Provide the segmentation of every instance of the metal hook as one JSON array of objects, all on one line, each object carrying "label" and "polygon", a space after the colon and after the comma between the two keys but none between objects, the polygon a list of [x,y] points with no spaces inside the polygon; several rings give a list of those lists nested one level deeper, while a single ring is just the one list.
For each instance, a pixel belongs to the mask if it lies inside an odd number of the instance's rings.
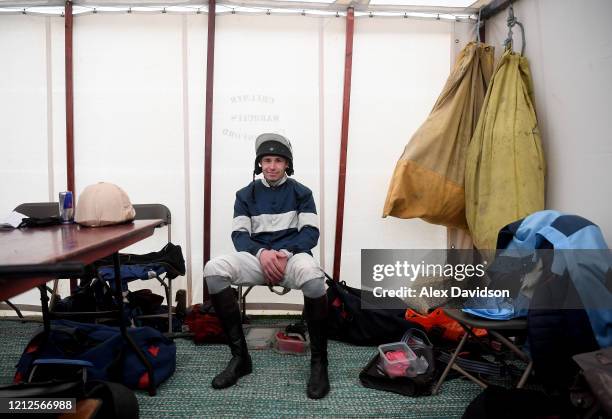
[{"label": "metal hook", "polygon": [[517,24],[521,30],[522,40],[521,55],[524,55],[526,44],[524,29],[524,27],[522,23],[518,21],[514,15],[514,11],[512,3],[509,4],[508,11],[507,25],[508,27],[508,36],[504,42],[504,46],[506,50],[510,49],[511,51],[513,48],[513,34],[512,27]]},{"label": "metal hook", "polygon": [[480,32],[481,24],[481,15],[482,7],[479,9],[477,22],[476,29],[477,43],[480,44],[481,42]]}]

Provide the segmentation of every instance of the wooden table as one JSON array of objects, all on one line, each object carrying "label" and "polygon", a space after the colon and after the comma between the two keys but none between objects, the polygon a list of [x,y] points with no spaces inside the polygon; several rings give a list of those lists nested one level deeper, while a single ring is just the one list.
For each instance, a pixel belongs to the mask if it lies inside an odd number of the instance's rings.
[{"label": "wooden table", "polygon": [[66,269],[66,274],[71,274],[76,266],[82,266],[112,254],[115,268],[115,297],[118,308],[116,312],[122,336],[135,352],[148,371],[150,380],[149,395],[155,395],[153,368],[128,334],[123,316],[123,302],[118,251],[153,234],[155,227],[163,224],[163,220],[137,220],[133,223],[95,228],[84,227],[74,224],[37,228],[16,229],[8,231],[0,231],[0,302],[38,286],[41,292],[41,306],[45,331],[50,331],[50,316],[48,308],[48,298],[45,284],[52,278],[65,277],[62,270]]},{"label": "wooden table", "polygon": [[29,265],[35,270],[36,266],[50,265],[66,262],[77,262],[85,265],[112,254],[153,234],[154,228],[162,224],[162,220],[138,220],[128,224],[92,228],[84,227],[74,224],[37,228],[16,229],[7,231],[0,231],[0,266],[4,272],[0,276],[0,301],[8,299],[45,283],[55,276],[45,275],[14,278],[7,271],[20,266]]}]

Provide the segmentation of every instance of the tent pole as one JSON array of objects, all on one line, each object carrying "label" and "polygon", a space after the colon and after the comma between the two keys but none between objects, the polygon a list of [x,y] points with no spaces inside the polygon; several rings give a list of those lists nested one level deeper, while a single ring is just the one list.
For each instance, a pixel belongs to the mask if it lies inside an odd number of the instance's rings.
[{"label": "tent pole", "polygon": [[[76,196],[74,170],[74,123],[73,68],[73,24],[72,1],[68,0],[65,3],[65,81],[66,103],[66,135],[67,177],[67,190],[73,192],[73,204],[76,203]],[[77,286],[77,278],[70,278],[70,291],[74,290]]]},{"label": "tent pole", "polygon": [[[212,155],[212,127],[213,105],[214,48],[215,34],[216,0],[209,0],[208,17],[207,52],[206,87],[205,144],[204,191],[204,225],[203,233],[204,235],[203,258],[204,266],[210,259],[210,237],[211,215],[211,177]],[[209,300],[208,290],[205,281],[203,283],[203,301]]]},{"label": "tent pole", "polygon": [[339,167],[338,190],[334,254],[333,277],[334,281],[340,281],[340,275],[342,240],[345,193],[346,173],[346,163],[348,138],[350,103],[352,64],[354,25],[354,8],[350,6],[347,11],[345,58],[344,81],[343,103],[340,158]]},{"label": "tent pole", "polygon": [[66,141],[67,163],[67,190],[72,191],[75,195],[74,162],[74,124],[73,91],[73,25],[72,0],[67,0],[65,4],[65,69],[66,113]]},{"label": "tent pole", "polygon": [[485,20],[481,18],[480,27],[478,28],[480,40],[483,43],[487,42],[486,41],[485,32],[486,34],[485,25],[486,27],[486,22]]}]

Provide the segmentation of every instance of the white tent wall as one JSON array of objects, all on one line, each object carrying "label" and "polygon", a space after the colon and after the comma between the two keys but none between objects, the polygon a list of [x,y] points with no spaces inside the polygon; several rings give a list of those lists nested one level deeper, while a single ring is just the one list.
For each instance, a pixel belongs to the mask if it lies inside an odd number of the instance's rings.
[{"label": "white tent wall", "polygon": [[181,210],[189,220],[188,227],[185,231],[185,238],[190,242],[179,242],[183,249],[186,259],[187,269],[192,279],[191,303],[195,304],[202,301],[202,274],[204,266],[203,253],[204,172],[205,104],[207,29],[207,14],[187,17],[188,53],[182,58],[189,63],[188,68],[187,86],[183,86],[188,93],[188,107],[189,111],[186,115],[189,129],[187,133],[189,148],[186,152],[190,183],[186,185],[176,184],[176,187],[184,187],[186,200],[185,210]]},{"label": "white tent wall", "polygon": [[[16,16],[0,16],[0,54],[2,61],[0,84],[0,164],[0,213],[6,215],[17,205],[24,202],[36,202],[57,199],[58,188],[62,189],[66,178],[65,123],[64,42],[64,19],[60,17]],[[12,299],[16,304],[39,305],[39,291],[33,290]]]},{"label": "white tent wall", "polygon": [[[319,140],[322,144],[320,179],[319,191],[324,199],[319,207],[322,229],[320,236],[319,247],[324,250],[321,254],[321,267],[331,276],[333,272],[335,242],[339,167],[342,115],[345,60],[346,24],[345,19],[330,18],[325,20],[323,35],[319,41],[320,47],[324,50],[322,55],[323,61],[322,66],[324,70],[319,94],[323,97],[319,111],[322,128]],[[355,25],[357,26],[361,20],[357,19]]]},{"label": "white tent wall", "polygon": [[[514,3],[515,17],[525,25],[526,43],[525,55],[529,60],[533,79],[537,113],[547,164],[547,184],[546,207],[583,216],[600,226],[608,243],[612,243],[612,201],[609,196],[612,189],[612,143],[609,136],[612,131],[612,119],[609,114],[612,107],[612,85],[609,78],[612,73],[612,26],[609,21],[612,11],[612,2],[605,0],[547,0],[531,1],[521,0]],[[497,57],[503,50],[502,44],[508,33],[506,24],[507,12],[503,12],[486,22],[486,41],[495,45]],[[515,51],[520,51],[521,44],[520,28],[514,26]]]},{"label": "white tent wall", "polygon": [[[167,14],[94,14],[74,17],[75,174],[77,194],[87,185],[104,179],[124,187],[133,203],[165,203],[173,214],[172,241],[182,246],[192,272],[192,302],[202,301],[202,238],[206,45],[207,16]],[[213,132],[211,257],[234,251],[230,236],[235,191],[251,181],[254,136],[263,131],[276,131],[286,134],[294,145],[296,178],[311,188],[321,217],[321,240],[313,253],[329,274],[333,266],[346,22],[344,18],[229,14],[216,18]],[[472,25],[443,21],[423,21],[399,18],[361,18],[355,20],[355,30],[342,265],[341,277],[353,286],[360,286],[360,249],[365,248],[445,248],[447,230],[418,220],[381,219],[382,208],[391,172],[408,139],[428,114],[444,84],[454,57],[470,36]],[[0,16],[0,49],[11,65],[2,71],[3,91],[0,105],[12,118],[3,119],[0,134],[9,141],[0,159],[7,182],[2,182],[0,209],[7,214],[18,202],[55,200],[58,191],[65,189],[65,132],[63,18],[52,18],[53,84],[52,135],[47,130],[44,28],[47,17]],[[261,287],[250,294],[249,303],[302,303],[301,293],[293,292],[280,298]],[[148,239],[124,251],[140,253],[157,250],[167,241],[164,228]],[[47,145],[52,136],[54,191],[49,193]],[[150,281],[133,284],[132,288],[149,287],[161,294],[161,288]],[[28,42],[17,48],[14,39],[26,31]],[[38,305],[37,293],[30,293],[30,298],[16,302]],[[174,289],[187,288],[186,278],[179,278]]]},{"label": "white tent wall", "polygon": [[[191,115],[203,115],[203,109],[195,109],[191,112],[183,106],[183,52],[195,57],[204,53],[201,47],[187,52],[183,46],[187,32],[181,28],[188,23],[181,15],[143,15],[135,16],[123,15],[89,15],[75,18],[74,42],[75,172],[77,195],[88,185],[101,181],[108,181],[121,186],[129,195],[132,203],[164,203],[172,212],[172,241],[185,247],[187,221],[185,217],[186,199],[184,185],[192,180],[185,172],[185,125],[184,113]],[[161,249],[167,240],[166,232],[159,229],[153,237],[128,248],[124,252],[141,253]],[[154,281],[136,281],[130,289],[149,288],[163,295],[161,286]],[[187,288],[185,277],[173,282],[173,289]],[[206,29],[206,20],[201,16],[193,17]],[[202,67],[190,69],[187,61],[188,70],[200,73],[204,71]],[[196,59],[195,65],[201,65],[202,59]]]},{"label": "white tent wall", "polygon": [[452,37],[450,57],[451,57],[450,64],[450,69],[452,70],[457,57],[460,52],[468,43],[472,41],[476,41],[476,25],[471,23],[463,22],[452,22]]},{"label": "white tent wall", "polygon": [[347,179],[341,274],[341,279],[360,289],[361,273],[361,248],[444,248],[446,244],[446,229],[417,219],[406,220],[390,217],[382,220],[382,209],[390,179],[397,161],[410,137],[428,115],[449,74],[452,23],[405,20],[361,19],[356,22],[353,63],[353,72],[347,167]]}]

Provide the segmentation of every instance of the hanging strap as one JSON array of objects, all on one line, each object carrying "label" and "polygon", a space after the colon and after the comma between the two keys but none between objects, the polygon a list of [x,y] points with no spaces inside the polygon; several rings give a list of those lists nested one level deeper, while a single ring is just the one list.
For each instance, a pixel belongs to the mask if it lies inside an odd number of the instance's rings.
[{"label": "hanging strap", "polygon": [[504,42],[505,50],[513,50],[513,32],[512,30],[513,26],[517,25],[521,28],[522,42],[521,55],[524,55],[526,44],[524,29],[523,24],[516,19],[514,15],[513,5],[510,3],[508,10],[507,27],[508,25],[508,36]]},{"label": "hanging strap", "polygon": [[476,35],[477,43],[479,44],[481,43],[480,30],[482,22],[481,23],[481,18],[482,6],[479,10],[478,14],[478,18],[476,28]]}]

